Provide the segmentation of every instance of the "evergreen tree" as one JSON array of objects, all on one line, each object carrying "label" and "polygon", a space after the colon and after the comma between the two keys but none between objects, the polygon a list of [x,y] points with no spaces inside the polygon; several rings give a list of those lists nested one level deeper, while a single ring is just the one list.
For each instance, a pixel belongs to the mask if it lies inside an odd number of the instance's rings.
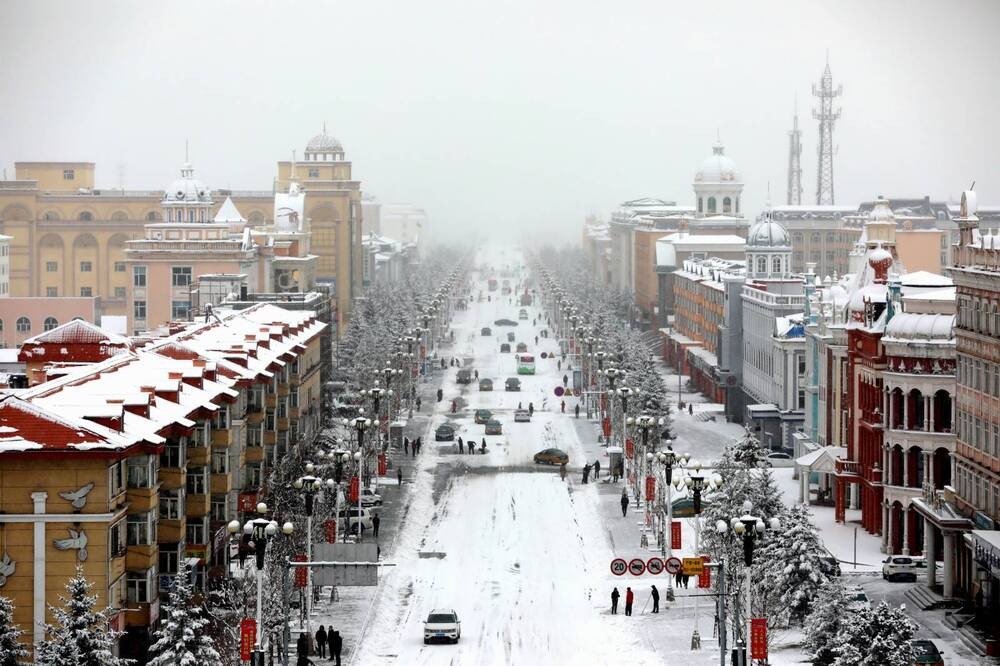
[{"label": "evergreen tree", "polygon": [[848,615],[841,631],[834,640],[833,652],[836,656],[832,666],[908,666],[914,663],[914,655],[910,642],[916,626],[908,617],[902,607],[894,608],[883,601],[874,607],[866,607]]},{"label": "evergreen tree", "polygon": [[108,625],[110,617],[116,612],[111,608],[95,611],[97,596],[90,594],[93,586],[85,577],[79,565],[75,574],[66,584],[67,596],[59,595],[64,607],[49,606],[50,611],[56,619],[57,625],[46,625],[47,638],[37,646],[35,664],[39,666],[127,666],[134,664],[134,660],[118,658],[113,651],[121,632],[112,631]]},{"label": "evergreen tree", "polygon": [[811,614],[807,616],[804,626],[805,637],[802,646],[812,657],[812,663],[818,666],[829,666],[837,656],[834,651],[835,640],[842,630],[843,624],[850,613],[848,607],[849,601],[844,587],[838,580],[830,580],[819,589]]},{"label": "evergreen tree", "polygon": [[200,607],[194,603],[194,594],[189,577],[189,571],[185,561],[181,560],[169,594],[167,603],[163,606],[164,615],[159,628],[155,635],[157,639],[150,650],[154,656],[149,666],[194,666],[219,662],[221,658],[206,630],[210,620],[203,615]]},{"label": "evergreen tree", "polygon": [[13,622],[13,614],[14,606],[10,599],[0,596],[0,666],[17,666],[21,663],[21,659],[28,657],[28,652],[18,640],[24,632]]}]

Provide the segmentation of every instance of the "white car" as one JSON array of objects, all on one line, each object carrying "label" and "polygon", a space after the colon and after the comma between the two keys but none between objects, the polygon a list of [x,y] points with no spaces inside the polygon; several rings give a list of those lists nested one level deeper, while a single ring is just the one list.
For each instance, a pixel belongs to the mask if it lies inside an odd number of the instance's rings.
[{"label": "white car", "polygon": [[908,556],[894,556],[887,557],[883,562],[882,569],[883,578],[890,581],[899,580],[907,580],[916,581],[917,575],[917,564],[914,559]]},{"label": "white car", "polygon": [[360,512],[356,505],[341,508],[338,515],[339,520],[348,520],[348,531],[351,533],[358,533],[358,526],[360,523],[361,532],[373,529],[372,518],[372,514],[370,510],[366,508],[361,508]]},{"label": "white car", "polygon": [[515,410],[514,421],[517,422],[531,422],[531,413],[527,410]]},{"label": "white car", "polygon": [[456,612],[451,609],[435,609],[430,612],[424,624],[424,644],[439,640],[457,643],[461,636],[461,624]]},{"label": "white car", "polygon": [[381,495],[377,494],[370,488],[363,488],[361,492],[361,503],[362,507],[366,508],[378,506],[381,506],[383,501]]}]

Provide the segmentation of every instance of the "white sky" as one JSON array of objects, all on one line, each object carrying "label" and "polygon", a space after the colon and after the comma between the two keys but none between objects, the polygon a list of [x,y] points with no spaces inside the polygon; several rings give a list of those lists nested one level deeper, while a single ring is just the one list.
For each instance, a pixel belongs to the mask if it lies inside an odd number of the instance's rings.
[{"label": "white sky", "polygon": [[209,186],[269,190],[278,159],[287,159],[327,122],[330,132],[341,140],[364,188],[384,200],[424,205],[436,230],[546,230],[575,242],[585,213],[606,214],[624,199],[653,195],[690,204],[692,175],[711,148],[717,129],[745,179],[745,208],[754,216],[765,201],[768,181],[775,204],[785,202],[787,135],[796,93],[802,122],[805,200],[815,199],[816,144],[810,84],[819,79],[828,47],[835,82],[844,84],[843,115],[835,134],[837,203],[853,204],[877,195],[955,197],[975,178],[982,203],[1000,203],[1000,136],[994,121],[1000,102],[1000,3],[990,1],[707,2],[554,0],[433,2],[358,0],[347,2],[49,2],[4,0],[0,5],[0,101],[0,166],[10,169],[16,160],[84,160],[98,163],[98,185],[117,186],[122,163],[126,188],[161,189],[175,177],[188,139],[197,173]]}]

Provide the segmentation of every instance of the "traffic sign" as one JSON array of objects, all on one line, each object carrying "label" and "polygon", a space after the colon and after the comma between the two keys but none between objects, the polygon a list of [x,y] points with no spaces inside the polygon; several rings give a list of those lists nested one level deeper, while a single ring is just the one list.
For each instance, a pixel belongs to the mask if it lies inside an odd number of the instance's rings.
[{"label": "traffic sign", "polygon": [[681,571],[682,565],[681,560],[675,557],[671,557],[665,561],[665,567],[668,574],[675,575]]},{"label": "traffic sign", "polygon": [[631,560],[628,564],[629,571],[632,575],[636,576],[640,576],[644,573],[645,569],[645,563],[641,558],[636,558]]},{"label": "traffic sign", "polygon": [[664,563],[662,559],[658,557],[651,557],[646,564],[646,571],[652,575],[658,575],[662,573],[664,567]]},{"label": "traffic sign", "polygon": [[689,576],[699,576],[702,574],[704,567],[704,561],[699,557],[684,557],[682,564],[682,574]]},{"label": "traffic sign", "polygon": [[565,391],[564,387],[560,386],[556,386],[554,390],[554,394],[558,397],[560,397],[564,395]]},{"label": "traffic sign", "polygon": [[624,559],[620,558],[614,558],[611,563],[611,570],[613,574],[619,576],[623,575],[628,569],[628,563]]}]

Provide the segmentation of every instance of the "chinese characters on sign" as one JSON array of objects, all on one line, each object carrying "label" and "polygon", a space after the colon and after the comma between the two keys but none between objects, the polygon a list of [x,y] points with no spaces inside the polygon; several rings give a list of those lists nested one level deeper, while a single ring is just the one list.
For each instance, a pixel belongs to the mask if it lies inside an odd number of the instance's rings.
[{"label": "chinese characters on sign", "polygon": [[254,619],[246,618],[240,622],[240,655],[242,661],[249,661],[256,639],[256,622]]},{"label": "chinese characters on sign", "polygon": [[646,501],[655,501],[655,477],[651,476],[647,476],[645,480],[645,496]]},{"label": "chinese characters on sign", "polygon": [[751,618],[751,659],[767,659],[767,623],[766,618]]},{"label": "chinese characters on sign", "polygon": [[[295,586],[301,588],[306,587],[308,579],[308,571],[307,567],[295,567]],[[306,562],[308,558],[303,554],[296,554],[290,559],[297,562]]]},{"label": "chinese characters on sign", "polygon": [[672,521],[671,526],[671,549],[679,549],[682,547],[681,532],[681,523],[678,521]]}]

